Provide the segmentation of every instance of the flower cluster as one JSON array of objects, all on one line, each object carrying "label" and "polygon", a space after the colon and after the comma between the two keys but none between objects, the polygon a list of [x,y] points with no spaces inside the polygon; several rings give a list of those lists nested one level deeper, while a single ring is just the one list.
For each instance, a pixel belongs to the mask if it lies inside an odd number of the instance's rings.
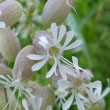
[{"label": "flower cluster", "polygon": [[[102,85],[101,81],[90,82],[94,76],[90,70],[84,69],[79,66],[77,57],[73,56],[68,56],[72,58],[72,62],[68,60],[68,59],[64,57],[64,53],[80,47],[84,41],[75,38],[75,34],[74,31],[68,31],[64,25],[56,26],[61,24],[68,15],[72,6],[71,6],[74,0],[62,0],[60,3],[59,0],[48,0],[44,8],[42,16],[44,25],[48,27],[48,26],[52,25],[50,31],[42,31],[38,32],[32,41],[33,41],[32,45],[28,45],[22,49],[19,40],[16,35],[10,28],[18,21],[22,14],[23,10],[22,6],[18,1],[14,0],[7,0],[0,4],[0,53],[2,56],[2,61],[0,58],[0,89],[4,89],[5,96],[7,101],[2,101],[2,105],[5,106],[0,109],[5,110],[8,108],[8,110],[23,110],[21,109],[30,110],[53,110],[54,106],[56,106],[60,109],[65,110],[69,110],[70,107],[77,106],[78,110],[91,110],[92,107],[95,110],[104,110],[105,104],[104,98],[110,91],[110,87],[106,88],[102,94]],[[49,79],[51,83],[47,86],[41,87],[36,81],[32,81],[32,76],[36,74],[36,70],[38,73],[45,65],[49,65],[50,69],[46,73],[46,78],[44,79]],[[34,4],[30,7],[27,18],[30,18],[35,9]],[[9,66],[10,62],[14,64],[13,67]],[[6,93],[11,90],[10,94]],[[9,63],[7,65],[6,61]],[[53,7],[58,7],[58,9],[56,8]]]}]

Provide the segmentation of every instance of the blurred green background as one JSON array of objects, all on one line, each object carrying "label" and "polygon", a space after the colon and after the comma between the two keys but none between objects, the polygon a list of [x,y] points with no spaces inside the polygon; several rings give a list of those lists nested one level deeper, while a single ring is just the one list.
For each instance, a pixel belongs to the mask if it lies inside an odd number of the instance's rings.
[{"label": "blurred green background", "polygon": [[[68,17],[65,21],[64,24],[67,26],[68,30],[74,30],[77,38],[81,38],[84,42],[84,45],[80,48],[82,49],[77,49],[71,52],[65,52],[65,57],[71,60],[71,58],[70,56],[74,55],[78,57],[79,61],[79,65],[84,68],[88,68],[93,72],[94,76],[95,76],[93,80],[101,80],[103,83],[103,87],[104,89],[107,85],[108,87],[107,79],[109,78],[110,80],[110,0],[76,0],[73,6],[76,9],[77,13],[76,14],[74,10],[71,10],[71,12]],[[25,14],[21,19],[13,28],[17,32],[19,32],[18,36],[20,40],[22,47],[22,48],[26,45],[32,44],[31,36],[32,37],[34,36],[34,32],[38,32],[41,30],[45,29],[42,24],[41,16],[46,0],[19,0],[20,2],[23,6],[26,11],[28,10],[28,8],[29,4],[34,3],[36,7],[36,9],[30,19],[26,19]],[[47,67],[43,67],[45,68],[37,73],[33,78],[33,80],[35,80],[39,81],[41,85],[47,85],[48,81],[45,79],[45,75],[44,73],[47,69]],[[107,103],[106,105],[106,109],[104,110],[110,110],[110,95],[105,98]],[[33,25],[33,28],[30,28],[30,27],[29,23]]]}]

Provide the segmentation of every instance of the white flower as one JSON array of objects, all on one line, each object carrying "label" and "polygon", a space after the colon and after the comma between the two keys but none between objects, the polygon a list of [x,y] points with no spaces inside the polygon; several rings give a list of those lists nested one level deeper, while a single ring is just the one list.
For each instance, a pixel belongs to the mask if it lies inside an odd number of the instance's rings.
[{"label": "white flower", "polygon": [[[69,72],[71,74],[67,77],[69,77],[69,80],[66,80],[62,79],[58,81],[58,87],[57,91],[62,92],[60,93],[65,93],[67,91],[72,94],[62,105],[63,110],[68,110],[73,103],[74,98],[75,98],[77,106],[78,106],[78,110],[85,110],[85,106],[84,105],[86,100],[87,102],[87,98],[82,94],[82,91],[86,91],[85,92],[91,100],[91,101],[95,103],[97,100],[97,99],[91,90],[92,89],[93,89],[97,88],[101,86],[101,82],[100,81],[96,81],[92,83],[87,83],[86,85],[85,81],[83,81],[81,77],[81,73],[78,67],[78,61],[76,57],[72,57],[72,58],[75,65],[76,70],[75,74],[73,70],[73,74],[71,68],[67,67],[66,66],[65,72]],[[86,73],[89,79],[91,76],[91,74]]]},{"label": "white flower", "polygon": [[91,91],[94,95],[96,98],[96,103],[93,103],[89,97],[88,99],[85,103],[85,106],[87,110],[91,109],[91,108],[95,110],[104,110],[105,106],[105,102],[104,98],[110,91],[110,87],[107,87],[104,91],[103,93],[102,90],[102,85],[99,86],[99,87],[95,89],[91,89]]},{"label": "white flower", "polygon": [[[6,26],[5,22],[1,21],[0,22],[0,28],[5,28]],[[2,13],[0,10],[0,15],[1,17]]]},{"label": "white flower", "polygon": [[107,87],[102,93],[102,85],[100,86],[94,90],[93,89],[91,90],[95,96],[97,100],[98,101],[99,101],[105,97],[110,91],[110,87]]},{"label": "white flower", "polygon": [[[34,97],[30,97],[29,100],[31,104],[32,108],[32,110],[41,110],[42,101],[42,97],[39,97],[36,102],[36,99]],[[28,105],[25,99],[23,99],[22,102],[22,104],[25,109],[25,110],[29,110]],[[50,105],[48,105],[46,109],[47,110],[52,110],[52,106]]]},{"label": "white flower", "polygon": [[16,110],[18,105],[18,101],[20,97],[24,96],[28,97],[32,96],[31,97],[33,96],[34,97],[31,93],[33,91],[29,88],[26,88],[27,85],[23,82],[21,80],[20,76],[16,79],[14,79],[8,75],[7,77],[6,77],[2,75],[0,75],[0,84],[4,86],[6,88],[13,88],[13,91],[7,103],[3,109],[1,110],[5,110],[7,107],[8,105],[9,107],[9,109],[7,110],[10,110],[10,108],[12,104],[13,99],[16,93],[17,92],[18,92],[17,101],[16,99],[15,109],[13,110]]},{"label": "white flower", "polygon": [[[59,35],[58,32],[58,28],[54,22],[51,26],[51,29],[53,37],[53,42],[50,43],[45,36],[42,36],[38,39],[40,39],[39,43],[44,49],[45,47],[46,53],[45,55],[41,55],[31,54],[27,56],[29,59],[34,60],[39,60],[41,61],[32,66],[32,71],[36,71],[41,69],[47,62],[50,58],[54,59],[54,63],[52,67],[48,73],[47,72],[46,78],[52,77],[51,76],[55,73],[56,75],[56,71],[57,65],[60,71],[62,68],[61,69],[61,65],[60,61],[62,61],[67,64],[73,66],[74,66],[73,63],[72,63],[63,57],[62,55],[65,50],[68,50],[73,49],[79,46],[81,46],[79,45],[83,42],[81,40],[77,40],[74,42],[70,44],[70,43],[72,40],[74,36],[74,32],[73,31],[69,31],[67,34],[66,40],[65,41],[63,45],[61,45],[61,42],[64,37],[65,39],[64,35],[66,34],[66,28],[63,24],[60,28]],[[65,79],[67,79],[67,75],[61,74],[61,76]]]}]

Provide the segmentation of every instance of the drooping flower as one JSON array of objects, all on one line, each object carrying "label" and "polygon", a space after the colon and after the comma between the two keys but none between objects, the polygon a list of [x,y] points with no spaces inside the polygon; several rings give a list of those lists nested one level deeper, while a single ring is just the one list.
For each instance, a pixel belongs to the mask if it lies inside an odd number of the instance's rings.
[{"label": "drooping flower", "polygon": [[[75,98],[77,106],[78,106],[78,110],[85,110],[85,106],[84,105],[86,100],[87,102],[87,99],[84,94],[87,94],[88,96],[91,100],[91,101],[95,103],[97,100],[95,96],[91,91],[91,89],[98,88],[101,84],[101,82],[100,81],[92,82],[94,83],[89,82],[85,82],[85,81],[82,77],[81,73],[78,67],[78,61],[76,57],[72,57],[74,63],[76,67],[75,66],[75,71],[69,67],[68,66],[65,68],[65,72],[67,73],[71,73],[69,74],[68,75],[68,80],[66,80],[62,79],[58,81],[58,87],[57,91],[58,91],[65,94],[67,92],[71,93],[71,95],[67,100],[66,99],[62,105],[63,110],[68,110],[73,103],[74,102],[74,98]],[[90,73],[89,75],[86,71],[86,75],[89,79],[92,75]]]},{"label": "drooping flower", "polygon": [[26,56],[31,53],[34,53],[33,48],[33,46],[29,45],[30,46],[26,46],[24,49],[23,48],[20,52],[17,57],[16,62],[14,66],[14,68],[12,72],[13,73],[13,77],[12,77],[7,73],[8,75],[6,76],[1,74],[0,77],[0,85],[3,85],[4,88],[13,89],[13,91],[6,105],[3,109],[4,110],[8,107],[6,106],[9,106],[9,110],[10,110],[11,104],[12,106],[12,101],[16,93],[18,93],[16,102],[15,107],[15,109],[14,110],[18,109],[17,108],[19,98],[22,98],[23,96],[28,97],[32,96],[34,97],[31,92],[32,92],[32,90],[29,86],[29,81],[26,81],[34,74],[31,70],[31,66],[33,65],[33,61],[29,60]]},{"label": "drooping flower", "polygon": [[95,96],[96,98],[96,103],[93,103],[90,99],[89,97],[87,101],[85,104],[86,108],[86,110],[104,110],[105,108],[105,102],[104,98],[110,91],[110,87],[107,87],[104,91],[103,93],[102,91],[102,85],[100,86],[94,90],[92,88],[91,91]]},{"label": "drooping flower", "polygon": [[27,88],[28,84],[27,81],[25,84],[22,80],[21,82],[21,76],[20,76],[16,79],[14,79],[9,75],[6,77],[2,75],[0,75],[0,80],[1,78],[0,83],[0,84],[4,86],[6,88],[10,88],[8,89],[13,88],[13,91],[7,103],[3,109],[1,110],[5,110],[7,107],[8,106],[9,106],[9,110],[10,110],[10,108],[12,104],[13,99],[17,91],[18,93],[15,106],[14,110],[16,110],[18,105],[18,101],[20,97],[21,99],[23,96],[27,97],[34,96],[30,93],[33,91],[29,88]]},{"label": "drooping flower", "polygon": [[[40,36],[36,36],[33,42],[34,48],[37,53],[38,54],[31,54],[27,56],[30,60],[35,60],[39,61],[39,62],[32,66],[32,71],[36,71],[41,69],[47,62],[49,59],[53,59],[54,61],[54,63],[52,67],[48,73],[47,72],[46,78],[52,77],[51,76],[55,73],[56,75],[56,71],[57,65],[60,70],[61,70],[60,65],[61,65],[60,61],[62,61],[67,64],[74,66],[73,63],[70,62],[62,56],[64,51],[67,50],[73,49],[81,45],[82,41],[81,40],[77,40],[74,42],[70,44],[70,43],[74,36],[74,32],[72,31],[67,32],[66,40],[65,41],[63,45],[62,46],[61,42],[65,37],[66,32],[66,28],[63,24],[60,28],[59,34],[58,32],[58,28],[56,24],[54,22],[51,26],[52,35],[47,32],[41,33],[41,35]],[[62,77],[65,79],[67,79],[67,76],[62,74]]]}]

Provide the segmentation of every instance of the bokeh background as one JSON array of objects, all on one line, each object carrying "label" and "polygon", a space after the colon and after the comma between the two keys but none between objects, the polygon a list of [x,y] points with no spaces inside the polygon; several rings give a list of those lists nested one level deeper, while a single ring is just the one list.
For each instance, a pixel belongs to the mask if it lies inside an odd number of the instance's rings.
[{"label": "bokeh background", "polygon": [[[107,85],[108,87],[107,79],[110,79],[110,0],[76,0],[73,5],[73,6],[76,10],[76,14],[74,10],[71,10],[71,11],[67,19],[66,19],[64,23],[67,27],[68,30],[74,30],[76,35],[76,38],[81,38],[84,42],[84,44],[79,48],[73,51],[65,52],[65,57],[69,59],[71,62],[71,58],[70,56],[74,55],[78,57],[79,61],[79,65],[84,68],[88,68],[93,72],[94,76],[95,76],[93,80],[101,80],[103,84],[103,90]],[[17,32],[22,48],[27,45],[32,44],[32,40],[30,39],[34,37],[34,32],[38,32],[42,30],[50,30],[43,27],[42,21],[41,17],[44,6],[46,2],[46,0],[18,0],[23,6],[25,11],[27,12],[30,4],[33,3],[35,4],[35,12],[32,14],[30,18],[27,18],[24,13],[21,19],[17,24],[12,27],[15,32]],[[32,79],[33,80],[37,81],[42,85],[47,85],[49,81],[48,82],[45,78],[45,74],[49,67],[47,66],[46,65],[43,69],[38,72],[37,73]],[[106,109],[104,110],[110,110],[110,95],[105,98],[106,100]]]}]

